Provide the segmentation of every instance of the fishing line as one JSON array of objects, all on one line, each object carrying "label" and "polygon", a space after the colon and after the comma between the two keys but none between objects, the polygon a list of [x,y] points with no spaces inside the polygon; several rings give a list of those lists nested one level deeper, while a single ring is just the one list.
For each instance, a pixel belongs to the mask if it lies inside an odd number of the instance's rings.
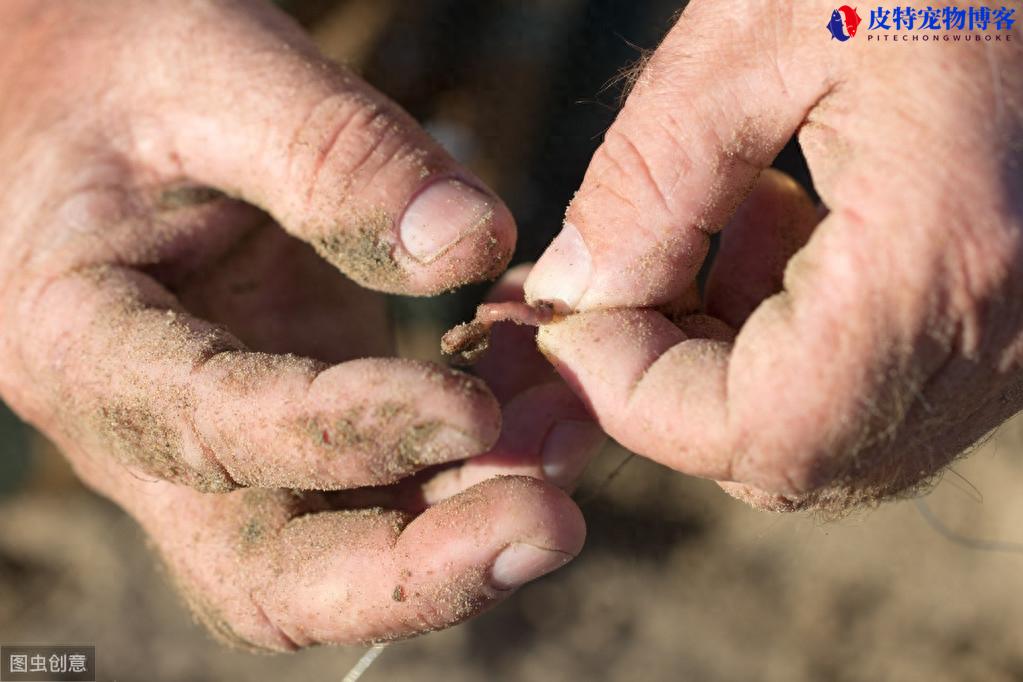
[{"label": "fishing line", "polygon": [[1004,553],[1023,554],[1023,542],[1001,541],[970,537],[960,533],[950,528],[935,515],[924,499],[918,498],[914,500],[917,509],[927,524],[935,531],[947,540],[967,548],[979,551]]},{"label": "fishing line", "polygon": [[576,503],[581,507],[590,503],[600,496],[606,489],[609,484],[621,473],[629,462],[635,457],[634,453],[628,452],[622,459],[611,471],[591,492],[576,499]]},{"label": "fishing line", "polygon": [[374,645],[365,651],[361,657],[343,678],[342,682],[357,682],[376,660],[387,646],[387,642]]}]

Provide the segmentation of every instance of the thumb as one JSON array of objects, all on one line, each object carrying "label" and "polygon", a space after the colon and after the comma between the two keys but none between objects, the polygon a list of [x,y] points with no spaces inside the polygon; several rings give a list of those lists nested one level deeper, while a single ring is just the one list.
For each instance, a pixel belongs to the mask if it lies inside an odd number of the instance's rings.
[{"label": "thumb", "polygon": [[[290,233],[312,244],[320,254],[361,285],[384,291],[411,294],[430,294],[496,275],[508,264],[515,241],[515,226],[507,207],[433,141],[406,112],[349,72],[326,61],[297,26],[269,4],[211,3],[198,6],[188,19],[191,49],[177,65],[168,66],[165,53],[144,55],[153,71],[181,70],[155,83],[159,91],[147,95],[161,99],[159,119],[147,123],[150,142],[142,150],[146,164],[228,192],[268,211]],[[152,101],[145,101],[147,117],[152,118]],[[188,94],[181,92],[181,83],[190,83]],[[175,15],[167,21],[182,23]]]},{"label": "thumb", "polygon": [[[693,280],[707,253],[710,234],[719,230],[762,170],[769,165],[826,86],[826,64],[812,53],[827,42],[807,39],[801,23],[814,15],[771,3],[742,2],[742,6],[694,0],[648,62],[618,117],[592,159],[581,186],[567,212],[564,228],[534,268],[525,288],[529,301],[548,300],[564,310],[656,305],[678,298]],[[758,27],[771,26],[767,40]]]}]

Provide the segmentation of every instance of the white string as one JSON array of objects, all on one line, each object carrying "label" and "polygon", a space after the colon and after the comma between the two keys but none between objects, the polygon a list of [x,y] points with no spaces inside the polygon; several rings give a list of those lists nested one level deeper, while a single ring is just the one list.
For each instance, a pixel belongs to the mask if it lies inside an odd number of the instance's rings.
[{"label": "white string", "polygon": [[1019,542],[992,540],[970,537],[953,530],[938,518],[922,498],[918,498],[914,501],[919,512],[928,525],[947,540],[965,547],[981,551],[1023,554],[1023,543]]},{"label": "white string", "polygon": [[343,678],[342,682],[357,682],[376,660],[387,645],[385,642],[381,644],[377,644],[368,649]]}]

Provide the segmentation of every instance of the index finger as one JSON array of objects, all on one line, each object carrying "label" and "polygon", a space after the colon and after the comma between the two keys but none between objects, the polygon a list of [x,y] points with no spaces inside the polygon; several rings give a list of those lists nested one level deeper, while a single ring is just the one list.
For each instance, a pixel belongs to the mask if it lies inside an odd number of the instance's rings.
[{"label": "index finger", "polygon": [[48,284],[32,301],[47,311],[24,340],[26,360],[42,389],[45,411],[53,413],[70,438],[98,456],[112,456],[137,471],[208,490],[221,490],[239,486],[337,489],[389,483],[426,466],[462,459],[484,452],[496,441],[501,426],[497,402],[480,380],[433,364],[396,359],[360,359],[333,366],[293,356],[250,352],[230,334],[184,312],[172,295],[151,279],[133,270],[105,266],[66,275]]}]

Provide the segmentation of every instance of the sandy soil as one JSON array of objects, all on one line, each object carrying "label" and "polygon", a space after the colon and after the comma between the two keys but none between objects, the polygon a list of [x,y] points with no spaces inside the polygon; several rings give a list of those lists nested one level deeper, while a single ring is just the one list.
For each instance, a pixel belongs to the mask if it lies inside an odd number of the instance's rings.
[{"label": "sandy soil", "polygon": [[[806,680],[1023,680],[1023,554],[984,552],[953,543],[928,524],[914,502],[897,503],[841,521],[824,523],[807,516],[776,516],[749,511],[705,482],[689,479],[636,459],[596,496],[591,493],[623,455],[612,447],[592,466],[581,494],[591,531],[584,554],[569,567],[524,589],[499,609],[457,629],[390,646],[363,680]],[[165,581],[135,524],[112,506],[81,489],[55,456],[47,456],[24,491],[0,503],[0,642],[96,643],[103,680],[340,680],[362,650],[322,648],[288,656],[263,657],[223,650],[197,627]],[[956,469],[925,502],[948,528],[972,537],[1023,542],[1019,521],[1023,516],[1023,420],[1016,419]]]}]

